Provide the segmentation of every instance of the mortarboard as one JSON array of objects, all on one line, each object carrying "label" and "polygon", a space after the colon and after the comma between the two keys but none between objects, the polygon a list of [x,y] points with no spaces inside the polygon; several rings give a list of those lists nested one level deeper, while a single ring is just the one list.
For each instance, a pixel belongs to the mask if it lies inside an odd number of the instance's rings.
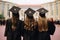
[{"label": "mortarboard", "polygon": [[38,11],[40,16],[43,17],[45,17],[45,14],[49,11],[44,8],[41,8],[36,11]]},{"label": "mortarboard", "polygon": [[8,11],[11,11],[13,16],[19,16],[19,11],[21,8],[14,6]]},{"label": "mortarboard", "polygon": [[35,12],[33,9],[29,8],[24,12],[24,13],[29,16],[33,16],[33,15]]}]

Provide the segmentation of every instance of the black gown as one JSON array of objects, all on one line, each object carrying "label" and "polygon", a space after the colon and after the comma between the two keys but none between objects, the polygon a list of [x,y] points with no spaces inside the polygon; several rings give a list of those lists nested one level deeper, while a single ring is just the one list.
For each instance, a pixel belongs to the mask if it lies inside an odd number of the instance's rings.
[{"label": "black gown", "polygon": [[37,40],[51,40],[50,35],[53,35],[55,31],[55,27],[53,23],[49,21],[48,22],[48,31],[38,32],[38,36]]},{"label": "black gown", "polygon": [[[23,36],[23,40],[36,40],[36,35],[37,31],[36,28],[37,30],[37,25],[36,25],[31,28],[33,28],[33,32],[32,30],[26,30],[23,26],[23,31],[22,32]],[[24,23],[24,25],[25,25],[25,24]]]},{"label": "black gown", "polygon": [[5,35],[7,38],[7,40],[21,40],[21,31],[22,23],[24,23],[20,20],[17,21],[16,26],[17,26],[15,30],[16,31],[12,31],[12,23],[10,19],[6,21],[6,25],[4,37]]}]

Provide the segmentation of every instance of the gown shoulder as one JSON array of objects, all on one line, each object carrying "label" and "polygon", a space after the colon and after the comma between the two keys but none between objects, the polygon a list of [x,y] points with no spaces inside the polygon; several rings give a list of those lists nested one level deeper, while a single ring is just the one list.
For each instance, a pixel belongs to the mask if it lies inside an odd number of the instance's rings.
[{"label": "gown shoulder", "polygon": [[48,26],[49,26],[48,30],[49,34],[53,35],[55,31],[55,26],[53,22],[48,21]]}]

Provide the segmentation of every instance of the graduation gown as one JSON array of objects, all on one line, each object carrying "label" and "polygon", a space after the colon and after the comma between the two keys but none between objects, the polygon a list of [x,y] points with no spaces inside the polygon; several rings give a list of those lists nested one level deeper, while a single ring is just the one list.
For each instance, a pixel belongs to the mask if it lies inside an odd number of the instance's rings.
[{"label": "graduation gown", "polygon": [[0,18],[0,25],[2,25],[2,20]]},{"label": "graduation gown", "polygon": [[17,26],[15,30],[16,31],[12,31],[12,23],[10,19],[6,21],[6,25],[4,37],[5,35],[7,38],[7,40],[21,40],[21,33],[22,21],[20,20],[17,21],[16,26]]},{"label": "graduation gown", "polygon": [[[23,36],[23,40],[35,40],[36,36],[35,37],[37,30],[36,32],[37,26],[38,25],[34,26],[33,27],[33,31],[24,29],[24,26],[23,28],[23,32],[22,30],[23,34],[22,32]],[[25,25],[25,24],[24,23],[24,25]]]},{"label": "graduation gown", "polygon": [[48,22],[48,31],[38,32],[38,36],[37,40],[51,40],[50,35],[53,35],[55,31],[55,27],[53,23],[49,21]]}]

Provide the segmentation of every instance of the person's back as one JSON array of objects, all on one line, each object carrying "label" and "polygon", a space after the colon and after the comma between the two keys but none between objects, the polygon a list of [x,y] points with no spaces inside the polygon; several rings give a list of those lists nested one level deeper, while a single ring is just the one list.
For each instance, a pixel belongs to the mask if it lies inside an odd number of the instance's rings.
[{"label": "person's back", "polygon": [[38,36],[37,40],[51,40],[50,35],[53,35],[55,31],[55,27],[53,23],[49,21],[48,22],[48,31],[40,31],[42,32],[38,31]]},{"label": "person's back", "polygon": [[12,13],[12,18],[7,20],[6,23],[5,35],[7,38],[7,40],[21,40],[21,31],[22,23],[24,23],[20,20],[19,19],[19,12],[20,8],[15,6],[13,6],[10,10]]},{"label": "person's back", "polygon": [[41,8],[37,10],[39,12],[38,21],[37,20],[38,24],[38,36],[37,40],[51,40],[50,37],[50,35],[53,35],[55,31],[55,26],[53,22],[47,20],[45,14],[49,11],[44,8]]},{"label": "person's back", "polygon": [[26,17],[24,21],[24,26],[23,30],[24,28],[23,34],[24,32],[23,36],[23,40],[34,40],[35,33],[36,25],[36,21],[34,19],[33,15],[35,12],[33,9],[29,8],[25,11]]},{"label": "person's back", "polygon": [[12,28],[12,23],[11,19],[9,19],[6,21],[6,25],[5,34],[4,34],[7,38],[7,40],[21,40],[21,30],[23,23],[21,20],[18,20],[16,24],[16,28],[14,28],[16,29]]}]

